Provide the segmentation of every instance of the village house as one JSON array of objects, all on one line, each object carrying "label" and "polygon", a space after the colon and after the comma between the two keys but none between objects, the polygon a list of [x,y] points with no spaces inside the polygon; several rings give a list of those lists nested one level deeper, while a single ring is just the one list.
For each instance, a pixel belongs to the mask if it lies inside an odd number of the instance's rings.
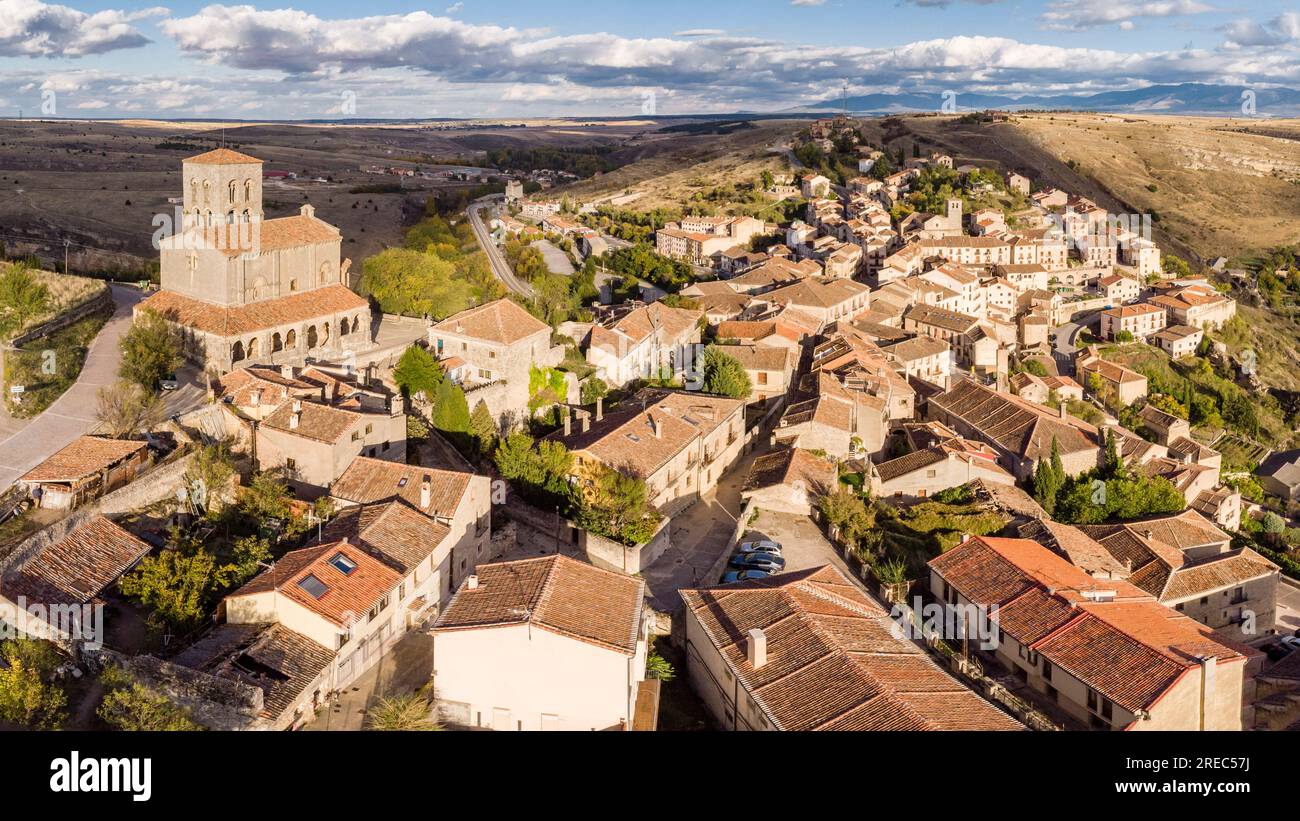
[{"label": "village house", "polygon": [[748,510],[760,509],[802,515],[813,515],[818,500],[823,496],[834,491],[838,485],[838,467],[834,461],[801,448],[787,446],[756,457],[741,491],[741,497]]},{"label": "village house", "polygon": [[1020,725],[951,677],[916,644],[899,636],[888,614],[838,570],[825,566],[751,582],[680,591],[685,603],[685,639],[689,681],[718,726],[728,730],[834,731],[839,730],[1017,730]]},{"label": "village house", "polygon": [[92,642],[105,639],[91,633],[95,625],[84,621],[68,623],[54,615],[58,611],[80,613],[70,609],[103,602],[101,595],[151,550],[149,545],[103,515],[96,515],[75,526],[61,538],[27,548],[26,552],[10,556],[0,581],[0,606],[8,613],[6,626],[34,638],[48,639],[66,647],[81,641]]},{"label": "village house", "polygon": [[1120,334],[1127,332],[1133,340],[1146,341],[1148,337],[1162,330],[1166,325],[1166,311],[1152,304],[1138,304],[1121,306],[1101,311],[1101,335],[1103,339],[1114,341],[1118,339]]},{"label": "village house", "polygon": [[1098,292],[1112,305],[1117,306],[1136,301],[1140,297],[1141,285],[1137,279],[1118,274],[1102,277],[1098,282]]},{"label": "village house", "polygon": [[562,359],[565,352],[562,346],[551,347],[551,327],[537,319],[512,300],[503,298],[453,315],[432,326],[428,335],[429,349],[444,365],[445,369],[460,368],[460,381],[471,411],[482,399],[495,420],[513,421],[528,404],[531,369],[535,367],[552,367]]},{"label": "village house", "polygon": [[1029,178],[1015,172],[1008,172],[1006,175],[1006,184],[1008,189],[1019,193],[1028,197],[1031,192],[1031,182]]},{"label": "village house", "polygon": [[1203,330],[1214,330],[1220,328],[1236,315],[1236,301],[1205,285],[1194,284],[1188,286],[1171,288],[1148,300],[1149,305],[1167,313],[1167,324],[1191,326]]},{"label": "village house", "polygon": [[1058,402],[1083,399],[1083,388],[1070,377],[1051,375],[1040,377],[1027,371],[1022,371],[1011,376],[1009,383],[1012,391],[1023,399],[1041,405],[1049,404],[1054,396]]},{"label": "village house", "polygon": [[606,414],[599,402],[594,418],[583,415],[580,429],[553,432],[546,438],[563,443],[574,456],[571,479],[588,487],[602,470],[614,470],[642,479],[646,483],[647,501],[668,517],[685,508],[714,487],[739,456],[745,440],[744,415],[745,402],[696,392],[652,390],[647,389]]},{"label": "village house", "polygon": [[1204,331],[1196,327],[1185,325],[1174,325],[1165,328],[1151,336],[1148,341],[1153,342],[1161,349],[1168,353],[1172,359],[1178,359],[1195,354],[1204,336]]},{"label": "village house", "polygon": [[1105,396],[1110,396],[1121,405],[1129,405],[1147,395],[1148,383],[1147,377],[1126,367],[1101,358],[1098,354],[1095,346],[1090,346],[1076,356],[1075,367],[1081,383],[1091,392]]},{"label": "village house", "polygon": [[645,672],[648,643],[649,612],[644,605],[644,582],[637,578],[603,569],[560,555],[485,565],[464,581],[432,627],[434,668],[432,678],[440,720],[453,727],[489,728],[497,731],[630,730]]},{"label": "village house", "polygon": [[821,198],[829,196],[831,188],[831,181],[827,178],[818,174],[810,174],[803,177],[800,183],[802,196],[806,199],[810,199]]},{"label": "village house", "polygon": [[867,308],[870,288],[862,283],[846,279],[827,279],[807,278],[763,294],[763,300],[775,304],[794,308],[825,323],[852,318]]},{"label": "village house", "polygon": [[290,551],[269,568],[226,597],[222,607],[228,624],[278,624],[313,641],[331,654],[331,690],[346,687],[382,657],[412,626],[413,604],[419,611],[432,594],[436,576],[428,570],[428,558],[447,534],[446,528],[409,509],[389,515],[405,516],[411,531],[382,527],[368,537],[364,546],[352,543],[346,538]]},{"label": "village house", "polygon": [[899,503],[926,499],[941,491],[979,480],[995,484],[1014,485],[1017,479],[998,464],[999,453],[987,444],[955,437],[878,464],[872,464],[870,470],[870,488],[873,498]]},{"label": "village house", "polygon": [[596,369],[595,375],[611,387],[620,387],[634,380],[656,378],[667,372],[675,376],[682,374],[685,368],[695,367],[695,349],[701,338],[702,310],[675,308],[657,302],[640,307],[592,328],[587,340],[586,361]]},{"label": "village house", "polygon": [[747,401],[765,406],[768,400],[785,397],[792,387],[798,356],[792,349],[781,346],[742,345],[723,345],[718,348],[740,362],[749,377],[752,389]]},{"label": "village house", "polygon": [[[1166,606],[1235,641],[1247,641],[1273,631],[1276,616],[1279,567],[1248,547],[1234,548],[1231,537],[1193,509],[1171,516],[1158,516],[1121,524],[1081,525],[1079,529],[1100,544],[1126,568],[1124,573],[1114,575],[1141,589]],[[1085,561],[1083,569],[1092,571]]]},{"label": "village house", "polygon": [[1263,489],[1268,493],[1289,502],[1300,501],[1300,449],[1271,453],[1259,466],[1255,472]]},{"label": "village house", "polygon": [[1097,428],[1067,414],[1064,404],[1055,411],[1009,394],[1005,394],[963,378],[945,392],[931,397],[927,401],[927,418],[945,424],[966,438],[987,443],[998,452],[1000,464],[1019,480],[1026,481],[1032,476],[1039,461],[1049,458],[1055,442],[1066,474],[1072,476],[1099,466],[1102,449],[1102,440]]},{"label": "village house", "polygon": [[448,534],[429,555],[428,568],[416,570],[421,580],[427,575],[432,577],[425,589],[429,591],[428,603],[435,605],[445,602],[463,579],[474,571],[476,565],[493,559],[491,540],[491,488],[488,476],[358,457],[330,489],[331,499],[342,514],[353,508],[375,510],[390,502],[399,501],[446,529]]},{"label": "village house", "polygon": [[[973,537],[930,562],[930,593],[953,608],[973,606],[998,611],[996,647],[983,650],[1041,696],[1050,711],[1066,716],[1077,726],[1100,730],[1239,730],[1257,659],[1253,652],[1230,643],[1210,629],[1164,606],[1143,590],[1125,581],[1101,581],[1040,544],[1026,539]],[[979,642],[967,639],[973,650]]]},{"label": "village house", "polygon": [[18,478],[16,484],[27,491],[38,507],[57,510],[71,510],[130,482],[149,461],[149,452],[145,441],[123,440],[86,435],[77,438]]}]

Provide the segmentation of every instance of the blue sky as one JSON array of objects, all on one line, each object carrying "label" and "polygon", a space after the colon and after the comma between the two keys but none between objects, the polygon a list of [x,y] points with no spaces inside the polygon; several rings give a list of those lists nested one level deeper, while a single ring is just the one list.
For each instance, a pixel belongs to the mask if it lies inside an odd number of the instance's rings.
[{"label": "blue sky", "polygon": [[1186,81],[1300,86],[1300,10],[1276,0],[832,0],[682,0],[575,2],[571,0],[415,3],[404,0],[232,3],[102,0],[0,0],[0,115],[40,111],[42,102],[58,116],[217,117],[294,119],[332,117],[490,117],[636,115],[650,93],[660,113],[777,111],[836,94],[845,82],[854,93],[889,91],[1085,92]]}]

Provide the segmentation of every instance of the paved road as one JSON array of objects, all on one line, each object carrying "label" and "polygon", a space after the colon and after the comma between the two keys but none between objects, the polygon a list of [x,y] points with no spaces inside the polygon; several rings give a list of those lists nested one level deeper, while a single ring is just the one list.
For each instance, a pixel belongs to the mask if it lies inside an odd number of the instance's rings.
[{"label": "paved road", "polygon": [[533,294],[532,287],[518,279],[510,268],[503,255],[492,240],[481,214],[482,210],[490,207],[491,203],[483,199],[471,204],[467,210],[472,229],[478,242],[485,252],[494,273],[509,290],[530,298]]},{"label": "paved road", "polygon": [[1277,611],[1275,626],[1279,633],[1291,634],[1300,629],[1300,589],[1284,584],[1279,584],[1277,596]]},{"label": "paved road", "polygon": [[45,411],[0,441],[0,492],[11,486],[16,478],[94,427],[96,423],[97,395],[99,388],[115,381],[120,356],[119,341],[131,324],[132,309],[145,295],[135,288],[115,284],[110,286],[115,304],[114,314],[90,345],[84,366],[76,382]]},{"label": "paved road", "polygon": [[1079,349],[1077,342],[1079,333],[1086,327],[1099,326],[1100,314],[1094,313],[1066,323],[1056,328],[1054,332],[1056,336],[1054,353],[1059,373],[1063,375],[1074,375],[1074,357]]}]

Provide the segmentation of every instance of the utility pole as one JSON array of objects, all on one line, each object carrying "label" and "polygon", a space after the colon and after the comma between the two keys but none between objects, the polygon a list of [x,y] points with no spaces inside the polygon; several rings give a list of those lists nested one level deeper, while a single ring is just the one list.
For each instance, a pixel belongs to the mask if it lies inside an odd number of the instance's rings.
[{"label": "utility pole", "polygon": [[69,263],[68,265],[70,240],[64,238],[65,258],[65,269],[64,273],[66,277],[69,272]]}]

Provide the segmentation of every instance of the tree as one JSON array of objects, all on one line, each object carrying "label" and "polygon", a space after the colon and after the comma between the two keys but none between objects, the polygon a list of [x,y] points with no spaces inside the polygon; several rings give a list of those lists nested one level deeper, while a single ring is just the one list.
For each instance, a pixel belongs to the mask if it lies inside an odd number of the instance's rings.
[{"label": "tree", "polygon": [[470,413],[464,391],[449,379],[443,381],[438,385],[435,396],[435,402],[430,421],[434,428],[443,433],[461,434],[470,432]]},{"label": "tree", "polygon": [[735,399],[747,399],[752,391],[752,385],[748,374],[739,361],[727,353],[724,348],[717,346],[709,346],[702,355],[703,387],[704,392],[724,396]]},{"label": "tree", "polygon": [[119,375],[151,392],[156,389],[160,380],[177,369],[183,362],[180,334],[167,320],[154,311],[146,310],[138,314],[132,326],[122,338],[120,342],[122,357],[119,367]]},{"label": "tree", "polygon": [[384,312],[417,316],[428,316],[439,320],[470,307],[473,287],[467,282],[456,278],[456,264],[439,256],[446,251],[436,245],[438,254],[401,248],[389,248],[363,261],[360,290],[363,295],[374,298]]},{"label": "tree", "polygon": [[20,638],[4,642],[0,647],[0,709],[0,720],[13,724],[40,730],[58,729],[64,721],[67,700],[64,690],[50,681],[53,672],[63,662],[53,644],[35,639]]},{"label": "tree", "polygon": [[1057,440],[1053,436],[1050,458],[1046,460],[1040,458],[1033,477],[1034,494],[1037,501],[1050,515],[1054,512],[1056,505],[1056,498],[1064,483],[1065,477],[1059,454],[1059,448]]},{"label": "tree", "polygon": [[603,380],[596,376],[590,376],[583,384],[581,390],[581,402],[585,405],[594,403],[598,400],[608,395],[609,390],[607,385]]},{"label": "tree", "polygon": [[116,730],[129,731],[196,731],[206,729],[193,719],[189,711],[132,678],[129,673],[115,666],[105,667],[100,679],[107,691],[96,712],[100,719]]},{"label": "tree", "polygon": [[428,401],[432,401],[440,384],[444,381],[445,375],[441,366],[435,357],[423,347],[412,345],[402,354],[393,372],[394,381],[407,397],[421,397]]},{"label": "tree", "polygon": [[660,515],[648,506],[646,483],[638,477],[619,471],[605,468],[600,470],[593,484],[584,495],[579,513],[579,521],[586,529],[629,545],[643,544],[652,538],[660,520]]},{"label": "tree", "polygon": [[253,475],[247,485],[240,488],[238,496],[238,507],[243,514],[259,524],[275,519],[286,522],[293,517],[293,509],[291,503],[293,495],[284,479],[274,473],[260,472]]},{"label": "tree", "polygon": [[408,695],[383,698],[367,711],[366,724],[368,729],[380,731],[433,731],[442,729],[431,716],[432,706],[426,697],[418,693],[413,693]]},{"label": "tree", "polygon": [[497,426],[484,400],[480,399],[476,405],[470,419],[470,429],[477,441],[480,454],[486,454],[491,452],[494,446],[497,433]]},{"label": "tree", "polygon": [[101,387],[97,393],[97,418],[107,426],[111,435],[117,438],[129,438],[139,433],[150,430],[167,418],[165,403],[158,394],[130,381],[119,379],[114,385]]},{"label": "tree", "polygon": [[154,623],[161,621],[179,630],[191,629],[199,625],[207,614],[206,605],[216,586],[216,559],[214,555],[202,549],[192,551],[172,548],[160,551],[157,555],[144,557],[134,570],[122,577],[120,583],[123,594],[153,610],[150,619]]},{"label": "tree", "polygon": [[672,664],[657,652],[652,651],[646,658],[646,677],[665,682],[672,681],[676,676],[676,672]]},{"label": "tree", "polygon": [[24,263],[9,264],[0,276],[0,330],[5,336],[23,329],[28,322],[48,309],[50,301],[49,290]]},{"label": "tree", "polygon": [[1116,477],[1121,471],[1123,464],[1121,456],[1119,452],[1117,438],[1113,431],[1107,428],[1105,436],[1105,447],[1103,463],[1103,473],[1108,478]]},{"label": "tree", "polygon": [[196,452],[183,478],[191,501],[196,505],[205,509],[210,516],[219,511],[223,500],[221,494],[226,490],[235,474],[235,466],[227,445],[219,442],[201,446]]}]

